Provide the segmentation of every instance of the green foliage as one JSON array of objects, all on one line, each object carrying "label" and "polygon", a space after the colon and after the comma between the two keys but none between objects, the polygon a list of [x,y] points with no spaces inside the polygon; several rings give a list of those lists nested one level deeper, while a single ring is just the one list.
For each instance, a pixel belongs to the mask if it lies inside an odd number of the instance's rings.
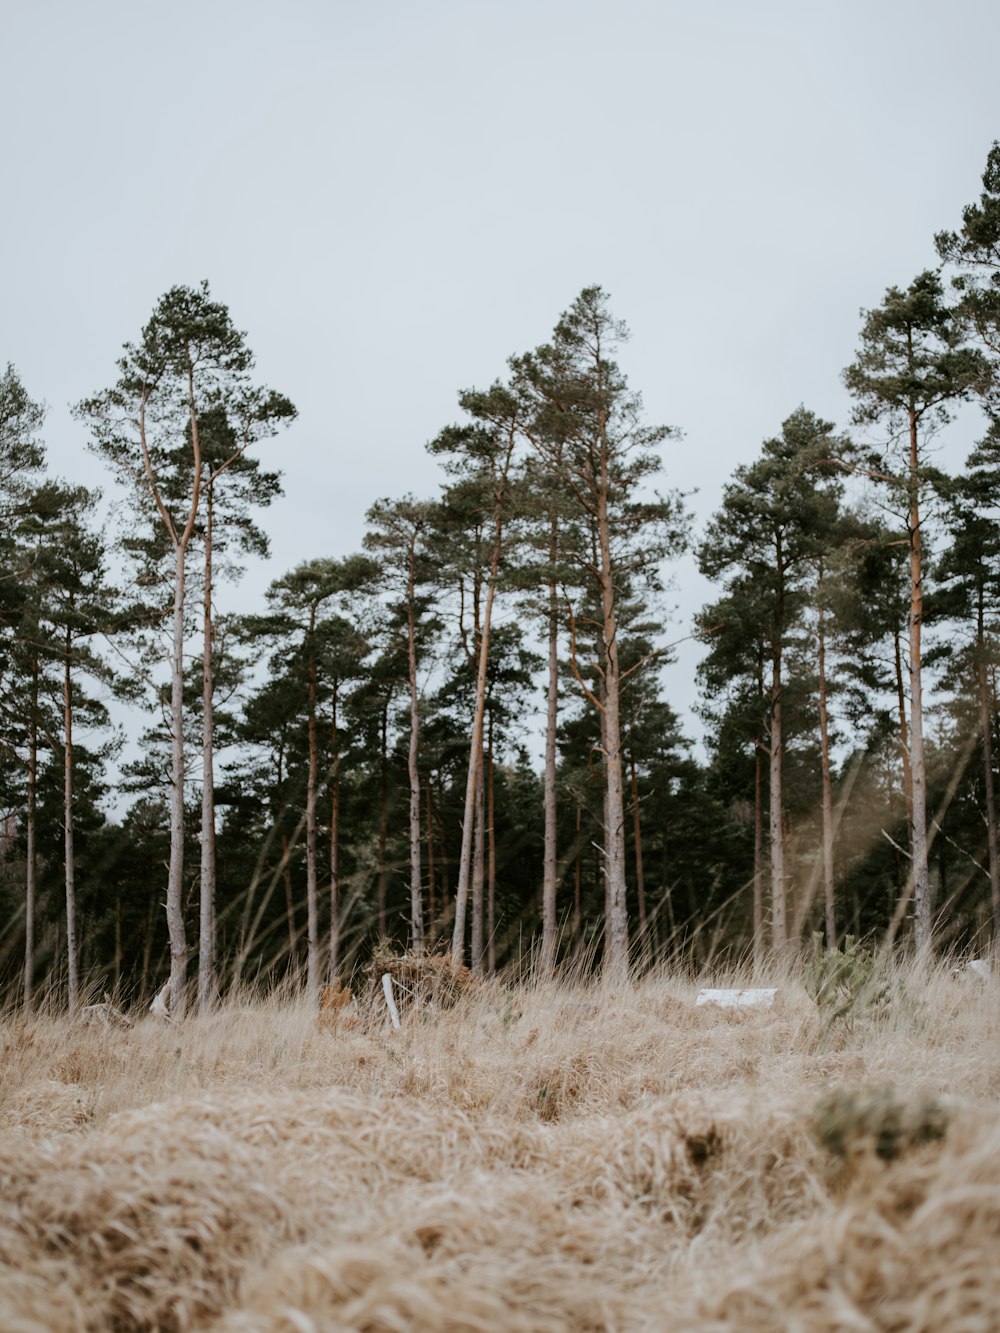
[{"label": "green foliage", "polygon": [[851,935],[845,935],[840,949],[824,949],[822,934],[814,931],[811,952],[804,963],[804,986],[818,1006],[826,1034],[840,1021],[852,1028],[857,1018],[863,1014],[872,1014],[885,1011],[891,1000],[890,988],[881,970],[881,961],[877,955],[866,949]]},{"label": "green foliage", "polygon": [[810,1129],[816,1140],[835,1156],[844,1160],[870,1151],[883,1161],[891,1161],[913,1147],[943,1139],[948,1129],[948,1110],[940,1101],[930,1098],[909,1101],[904,1099],[891,1088],[837,1088],[817,1101],[810,1118]]}]

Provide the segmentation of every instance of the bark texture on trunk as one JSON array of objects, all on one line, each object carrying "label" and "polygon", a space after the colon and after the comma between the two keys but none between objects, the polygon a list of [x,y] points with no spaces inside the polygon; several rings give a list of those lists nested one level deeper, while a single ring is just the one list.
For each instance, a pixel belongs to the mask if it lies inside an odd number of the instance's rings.
[{"label": "bark texture on trunk", "polygon": [[308,768],[306,802],[307,929],[307,993],[310,1003],[318,1005],[320,985],[317,842],[318,750],[317,720],[318,674],[314,643],[316,610],[313,606],[310,611],[308,658],[308,711],[307,718],[308,740]]},{"label": "bark texture on trunk", "polygon": [[776,566],[779,571],[779,582],[776,599],[775,626],[771,649],[770,728],[769,741],[769,837],[771,872],[772,921],[772,943],[775,951],[783,951],[787,944],[787,916],[782,787],[783,749],[782,723],[784,591],[781,576],[783,553],[781,538],[779,534],[776,550]]},{"label": "bark texture on trunk", "polygon": [[330,930],[328,975],[331,982],[338,977],[340,965],[340,944],[341,922],[339,858],[340,796],[340,760],[337,686],[335,682],[333,691],[331,733],[331,790],[329,835],[330,839],[329,858],[330,888]]},{"label": "bark texture on trunk", "polygon": [[71,633],[66,632],[63,690],[64,736],[64,838],[68,987],[69,1012],[71,1017],[76,1014],[79,1001],[79,980],[76,913],[73,799],[73,709],[71,659],[72,648]]},{"label": "bark texture on trunk", "polygon": [[761,747],[759,742],[755,749],[754,824],[753,916],[753,952],[755,976],[759,976],[763,969],[765,950],[763,875],[763,769]]},{"label": "bark texture on trunk", "polygon": [[[542,940],[539,961],[539,973],[543,978],[552,976],[555,967],[557,938],[557,819],[556,778],[556,749],[558,714],[558,591],[554,581],[549,584],[549,628],[547,706],[545,745],[544,793],[543,914]],[[555,520],[552,520],[550,558],[554,564],[558,552]]]},{"label": "bark texture on trunk", "polygon": [[[605,474],[598,518],[601,561],[601,578],[602,624],[605,655],[605,699],[604,732],[607,800],[605,838],[605,860],[607,877],[608,923],[605,971],[611,977],[622,979],[628,974],[629,954],[626,876],[624,795],[620,710],[620,677],[617,634],[617,609],[607,507],[607,479]],[[603,464],[606,475],[606,457]]]},{"label": "bark texture on trunk", "polygon": [[214,924],[216,877],[216,841],[214,787],[214,688],[213,665],[214,629],[212,608],[213,552],[213,488],[209,485],[206,490],[205,558],[203,600],[203,650],[202,789],[201,820],[198,988],[198,1008],[201,1013],[207,1012],[215,1003],[215,935]]},{"label": "bark texture on trunk", "polygon": [[37,661],[32,661],[31,698],[28,725],[28,752],[26,810],[26,910],[23,997],[25,1010],[32,1008],[35,946],[36,886],[37,853],[36,848],[36,814],[38,719],[38,681],[39,669]]},{"label": "bark texture on trunk", "polygon": [[424,947],[424,932],[422,890],[420,797],[420,781],[418,764],[419,744],[419,700],[417,684],[416,631],[414,612],[415,584],[416,579],[414,546],[411,541],[409,552],[407,624],[408,628],[408,668],[410,699],[410,731],[408,757],[409,796],[410,888],[411,925],[411,944],[414,952],[422,952]]},{"label": "bark texture on trunk", "polygon": [[176,1016],[184,1012],[188,950],[183,910],[184,840],[184,769],[183,688],[184,609],[186,542],[177,542],[175,549],[173,635],[171,663],[171,762],[170,817],[170,847],[166,909],[171,964],[170,977],[170,1012]]},{"label": "bark texture on trunk", "polygon": [[494,766],[491,717],[490,739],[485,758],[486,768],[487,880],[486,938],[486,967],[489,975],[494,975],[496,970],[496,882],[497,860],[496,851]]},{"label": "bark texture on trunk", "polygon": [[477,786],[475,796],[475,824],[472,879],[471,967],[475,975],[482,976],[484,971],[484,896],[485,874],[485,764],[482,759],[479,764]]},{"label": "bark texture on trunk", "polygon": [[452,958],[456,966],[462,962],[464,955],[466,927],[473,855],[473,844],[476,819],[476,794],[483,761],[483,741],[490,633],[497,571],[499,566],[501,525],[498,517],[496,525],[489,583],[487,589],[480,634],[475,705],[465,797],[462,834],[452,938]]},{"label": "bark texture on trunk", "polygon": [[[835,949],[837,944],[833,841],[833,806],[829,746],[829,732],[826,679],[826,630],[824,610],[821,599],[818,624],[818,697],[821,751],[822,803],[822,854],[826,935],[827,949]],[[819,575],[821,598],[822,592],[823,569],[821,561]]]},{"label": "bark texture on trunk", "polygon": [[910,549],[909,679],[910,687],[910,765],[912,785],[911,866],[913,889],[915,938],[918,954],[927,954],[931,943],[931,909],[928,861],[926,800],[927,796],[923,730],[922,688],[922,653],[921,644],[923,609],[922,541],[920,524],[917,419],[915,412],[910,411],[910,509],[909,513]]},{"label": "bark texture on trunk", "polygon": [[630,763],[631,775],[631,791],[633,814],[633,831],[640,941],[644,959],[649,957],[648,923],[646,907],[639,794],[636,764],[633,756]]},{"label": "bark texture on trunk", "polygon": [[377,888],[377,914],[379,939],[385,939],[387,932],[387,854],[388,832],[388,745],[387,741],[389,704],[387,699],[382,712],[380,730],[380,809],[378,843]]},{"label": "bark texture on trunk", "polygon": [[982,588],[979,589],[977,611],[977,646],[978,656],[977,669],[980,711],[980,725],[986,810],[989,876],[990,880],[994,949],[1000,941],[1000,852],[998,841],[992,747],[992,717],[991,694],[987,670],[984,622],[984,601]]}]

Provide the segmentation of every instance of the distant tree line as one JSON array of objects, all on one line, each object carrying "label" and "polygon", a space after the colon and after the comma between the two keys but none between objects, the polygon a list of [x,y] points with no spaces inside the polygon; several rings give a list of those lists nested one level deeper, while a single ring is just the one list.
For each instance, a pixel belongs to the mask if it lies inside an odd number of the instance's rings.
[{"label": "distant tree line", "polygon": [[[649,424],[618,363],[627,334],[600,287],[584,288],[542,346],[512,359],[492,386],[459,394],[460,419],[428,444],[443,469],[438,495],[379,498],[369,509],[363,551],[306,561],[273,582],[256,614],[227,613],[225,591],[246,556],[268,551],[261,514],[281,493],[267,447],[296,415],[288,398],[257,383],[248,342],[206,287],[170,289],[118,362],[115,382],[75,408],[116,489],[109,525],[98,524],[99,495],[46,474],[42,410],[10,365],[0,380],[0,981],[8,1003],[78,1005],[87,986],[143,1000],[169,976],[173,1012],[183,1012],[191,983],[201,1011],[232,985],[301,979],[313,1001],[326,980],[349,973],[377,947],[447,950],[481,974],[508,964],[544,977],[569,960],[616,976],[666,960],[700,969],[714,958],[751,953],[757,968],[820,928],[834,948],[845,932],[930,948],[987,948],[1000,918],[1000,867],[995,800],[1000,523],[1000,145],[992,146],[979,201],[964,209],[961,228],[935,237],[941,263],[863,314],[859,351],[843,377],[856,405],[851,433],[799,406],[730,481],[695,550],[718,594],[696,619],[707,762],[696,758],[664,693],[661,667],[671,654],[662,614],[670,565],[692,538],[682,497],[657,487],[671,428]],[[123,742],[108,718],[113,698],[142,703],[150,717],[139,759],[122,766],[123,818],[106,816],[107,765]],[[932,442],[964,402],[980,409],[983,435],[958,477],[936,467]],[[543,718],[545,760],[536,772],[526,746],[531,716]]]}]

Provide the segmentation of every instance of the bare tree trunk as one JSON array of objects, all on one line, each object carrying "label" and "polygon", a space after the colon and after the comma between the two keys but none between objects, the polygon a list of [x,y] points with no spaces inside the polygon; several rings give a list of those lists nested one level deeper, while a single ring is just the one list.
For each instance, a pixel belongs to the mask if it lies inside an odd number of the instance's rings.
[{"label": "bare tree trunk", "polygon": [[[545,746],[544,789],[543,924],[539,972],[542,977],[551,977],[555,967],[557,932],[557,815],[556,782],[556,739],[558,716],[558,647],[557,588],[553,579],[549,586],[549,633],[547,711]],[[553,517],[551,525],[550,558],[554,564],[557,557],[557,523]]]},{"label": "bare tree trunk", "polygon": [[340,809],[340,764],[337,686],[335,682],[333,691],[331,733],[331,799],[329,837],[330,909],[329,977],[331,982],[337,978],[340,965],[340,935],[341,929],[340,912],[339,841]]},{"label": "bare tree trunk", "polygon": [[926,774],[923,731],[921,638],[923,613],[922,539],[920,526],[917,421],[916,413],[910,410],[910,510],[909,517],[910,539],[910,581],[911,585],[909,631],[910,725],[910,762],[913,796],[911,848],[916,946],[919,954],[927,954],[931,943],[931,911],[927,840],[926,799]]},{"label": "bare tree trunk", "polygon": [[633,814],[633,826],[640,939],[643,958],[648,959],[649,945],[644,879],[639,792],[635,760],[633,755],[630,762],[631,774],[631,790]]},{"label": "bare tree trunk", "polygon": [[427,867],[428,946],[432,947],[437,934],[437,901],[435,889],[435,827],[432,800],[432,788],[431,775],[428,773],[425,783],[425,800]]},{"label": "bare tree trunk", "polygon": [[990,879],[994,948],[1000,946],[1000,853],[998,849],[998,840],[992,752],[992,710],[986,663],[983,592],[980,587],[977,608],[977,642],[978,658],[977,667],[980,707],[980,725],[982,740],[988,848],[988,860]]},{"label": "bare tree trunk", "polygon": [[478,976],[484,975],[484,895],[485,873],[485,763],[481,759],[475,797],[475,823],[472,883],[471,963],[473,973]]},{"label": "bare tree trunk", "polygon": [[69,1016],[76,1016],[79,1000],[79,981],[76,916],[73,799],[73,714],[71,660],[72,649],[71,630],[66,630],[63,690],[64,733],[64,835],[68,989]]},{"label": "bare tree trunk", "polygon": [[[786,908],[786,877],[785,873],[782,786],[783,741],[782,732],[782,653],[783,595],[779,587],[776,609],[774,637],[772,644],[772,672],[770,706],[769,822],[772,902],[772,943],[776,951],[783,951],[787,943]],[[779,540],[776,563],[781,567],[781,549]]]},{"label": "bare tree trunk", "polygon": [[216,887],[216,845],[214,783],[214,703],[212,585],[213,529],[213,486],[206,487],[206,517],[203,602],[203,666],[202,787],[199,928],[198,1003],[199,1013],[207,1013],[216,999],[214,910]]},{"label": "bare tree trunk", "polygon": [[183,668],[185,568],[186,543],[178,541],[175,547],[173,638],[171,666],[171,753],[170,842],[166,911],[170,951],[170,1012],[176,1016],[182,1015],[185,1007],[185,993],[188,952],[183,910],[184,842],[184,733]]},{"label": "bare tree trunk", "polygon": [[820,599],[818,629],[818,694],[821,752],[822,798],[822,849],[826,934],[827,948],[836,949],[837,939],[835,908],[834,861],[833,848],[833,807],[829,749],[829,737],[825,659],[826,649],[826,636],[825,615],[822,600],[823,565],[821,560],[819,566]]},{"label": "bare tree trunk", "polygon": [[496,970],[496,859],[495,798],[494,764],[491,715],[489,744],[486,754],[486,775],[487,857],[487,903],[486,926],[487,971],[490,976],[494,975]]},{"label": "bare tree trunk", "polygon": [[576,851],[574,871],[573,932],[574,949],[578,951],[582,943],[582,842],[581,838],[582,822],[582,800],[578,799],[576,803],[575,831],[576,837]]},{"label": "bare tree trunk", "polygon": [[408,627],[408,667],[410,698],[410,731],[408,761],[409,787],[410,888],[411,910],[411,946],[416,953],[424,950],[424,933],[421,858],[420,783],[418,764],[419,740],[419,701],[417,685],[416,632],[414,613],[415,581],[415,549],[411,541],[409,554],[407,621]]},{"label": "bare tree trunk", "polygon": [[620,712],[620,674],[618,654],[618,620],[608,510],[610,483],[608,473],[608,449],[601,422],[600,480],[597,519],[602,617],[602,644],[604,652],[604,750],[606,781],[605,857],[609,916],[604,967],[606,975],[620,979],[628,974],[629,952],[626,876],[624,796]]},{"label": "bare tree trunk", "polygon": [[307,921],[307,996],[312,1005],[318,1004],[320,984],[318,903],[317,832],[318,744],[317,719],[318,676],[314,640],[316,609],[312,606],[310,613],[308,647],[308,711],[307,720],[308,742],[308,769],[306,803]]},{"label": "bare tree trunk", "polygon": [[26,808],[26,905],[24,979],[23,997],[25,1010],[32,1008],[34,971],[37,863],[36,836],[37,749],[38,739],[38,683],[39,669],[37,660],[33,660],[31,698],[28,724],[28,758]]},{"label": "bare tree trunk", "polygon": [[763,969],[765,949],[764,913],[763,906],[763,810],[762,793],[763,781],[761,748],[758,743],[755,747],[754,851],[753,888],[753,952],[755,976],[759,976]]},{"label": "bare tree trunk", "polygon": [[909,732],[907,720],[900,637],[898,630],[894,631],[895,667],[900,740],[902,759],[904,798],[908,833],[912,829],[913,813],[913,794],[910,761]]},{"label": "bare tree trunk", "polygon": [[475,706],[466,789],[452,944],[452,955],[455,965],[461,964],[464,954],[464,945],[472,861],[476,799],[478,784],[483,762],[483,735],[490,631],[496,579],[500,554],[500,521],[497,517],[494,546],[480,637]]},{"label": "bare tree trunk", "polygon": [[380,768],[380,808],[377,880],[377,914],[379,939],[385,939],[387,932],[387,850],[388,828],[388,760],[387,743],[388,721],[388,700],[383,707],[381,723]]}]

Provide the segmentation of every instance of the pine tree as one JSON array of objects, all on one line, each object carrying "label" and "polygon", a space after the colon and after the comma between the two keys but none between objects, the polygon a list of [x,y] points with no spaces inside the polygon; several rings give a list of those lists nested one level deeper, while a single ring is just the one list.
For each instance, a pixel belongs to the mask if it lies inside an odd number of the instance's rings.
[{"label": "pine tree", "polygon": [[[888,490],[895,508],[905,515],[909,555],[909,768],[912,787],[911,858],[916,946],[925,954],[931,943],[931,910],[927,847],[927,780],[924,739],[922,644],[925,596],[922,516],[928,480],[924,452],[926,440],[935,425],[947,420],[949,405],[967,399],[989,379],[984,358],[974,350],[961,346],[962,330],[953,310],[946,305],[939,275],[928,270],[917,277],[905,292],[894,287],[887,290],[882,306],[865,314],[857,360],[844,371],[844,381],[856,400],[855,420],[859,423],[883,423],[890,431],[890,442],[878,467],[871,470]],[[892,444],[902,444],[903,455],[900,466],[893,466]]]}]

